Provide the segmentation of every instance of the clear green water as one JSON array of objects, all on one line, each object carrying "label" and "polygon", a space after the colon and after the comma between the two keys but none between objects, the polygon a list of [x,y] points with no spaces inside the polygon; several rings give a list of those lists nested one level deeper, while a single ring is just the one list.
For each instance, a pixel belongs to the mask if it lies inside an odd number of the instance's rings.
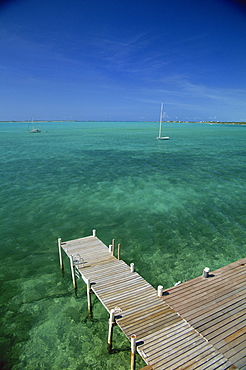
[{"label": "clear green water", "polygon": [[[63,277],[59,269],[57,246],[57,237],[67,240],[90,235],[92,229],[96,228],[98,237],[108,245],[113,237],[122,247],[122,259],[128,263],[134,262],[137,271],[155,287],[160,284],[167,288],[178,282],[198,276],[206,266],[213,270],[245,256],[246,160],[246,126],[229,125],[183,124],[165,124],[165,134],[172,138],[168,141],[159,141],[155,139],[158,130],[157,123],[48,123],[39,124],[42,130],[41,134],[29,134],[25,123],[0,124],[1,183],[0,194],[1,207],[0,242],[1,313],[0,320],[1,337],[0,342],[2,368],[15,370],[58,369],[129,369],[130,359],[128,342],[119,329],[115,327],[113,343],[117,353],[109,355],[107,351],[108,314],[99,302],[93,296],[93,320],[88,318],[85,285],[80,281],[77,296],[73,293],[68,262]],[[138,358],[137,369],[145,364]]]}]

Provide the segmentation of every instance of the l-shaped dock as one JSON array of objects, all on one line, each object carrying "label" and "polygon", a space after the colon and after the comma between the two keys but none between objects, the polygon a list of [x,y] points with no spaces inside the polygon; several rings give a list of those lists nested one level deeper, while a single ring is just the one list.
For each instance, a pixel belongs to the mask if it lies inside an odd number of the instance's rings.
[{"label": "l-shaped dock", "polygon": [[[63,268],[62,250],[69,256],[73,283],[76,288],[76,275],[80,275],[87,285],[88,309],[90,313],[92,309],[90,296],[92,292],[96,295],[110,315],[109,323],[108,342],[109,352],[112,348],[112,335],[113,327],[116,323],[131,343],[131,370],[135,369],[135,350],[140,355],[147,365],[144,369],[162,370],[187,369],[211,370],[234,369],[246,369],[245,321],[246,317],[246,296],[245,292],[246,258],[234,263],[233,282],[231,289],[235,290],[236,277],[240,275],[240,284],[237,288],[238,299],[234,297],[233,305],[235,303],[233,315],[237,315],[236,326],[230,325],[230,334],[226,335],[227,343],[222,329],[218,335],[225,344],[217,346],[210,340],[211,334],[207,329],[213,327],[213,320],[216,320],[214,331],[218,330],[220,326],[220,302],[224,303],[223,312],[230,312],[230,288],[228,283],[227,290],[223,288],[223,274],[220,270],[206,277],[202,276],[197,279],[195,284],[190,283],[195,279],[166,290],[160,285],[157,290],[147,282],[135,271],[133,263],[129,266],[120,259],[120,245],[118,245],[118,259],[114,255],[114,240],[109,247],[96,237],[96,233],[93,229],[93,235],[86,237],[68,241],[58,240],[60,267]],[[213,303],[207,293],[207,286],[211,291],[213,284],[216,290],[212,293]],[[226,344],[233,360],[221,350]],[[205,327],[203,331],[199,330],[198,320]],[[228,297],[223,297],[219,294],[219,290],[223,290]],[[213,319],[209,319],[210,324],[207,324],[210,308]],[[201,320],[195,319],[198,315],[203,315]],[[189,309],[189,298],[193,306]],[[233,348],[228,347],[234,341]],[[236,357],[237,345],[239,355]],[[193,312],[189,316],[189,311]]]}]

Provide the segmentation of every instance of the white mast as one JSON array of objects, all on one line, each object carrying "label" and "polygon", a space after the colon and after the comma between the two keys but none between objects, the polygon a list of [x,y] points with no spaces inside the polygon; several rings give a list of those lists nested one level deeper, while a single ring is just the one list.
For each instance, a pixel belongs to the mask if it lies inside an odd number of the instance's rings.
[{"label": "white mast", "polygon": [[164,137],[161,136],[162,132],[162,127],[163,111],[164,103],[162,103],[161,106],[160,119],[159,130],[159,134],[157,138],[157,139],[164,140],[168,139],[170,138],[166,136]]},{"label": "white mast", "polygon": [[159,137],[158,135],[159,139],[161,137],[162,125],[163,112],[163,108],[164,104],[162,102],[161,107],[160,118],[159,133]]}]

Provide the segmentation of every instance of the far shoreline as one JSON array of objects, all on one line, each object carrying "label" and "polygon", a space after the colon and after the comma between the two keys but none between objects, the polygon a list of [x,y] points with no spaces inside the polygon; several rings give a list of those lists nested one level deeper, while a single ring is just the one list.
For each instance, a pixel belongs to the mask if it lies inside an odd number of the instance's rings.
[{"label": "far shoreline", "polygon": [[[0,120],[0,123],[33,123],[31,122],[40,123],[46,123],[69,122],[73,123],[74,122],[85,122],[89,123],[102,122],[144,122],[148,123],[152,122],[154,123],[159,121],[147,121],[143,120],[137,121],[129,120],[131,121],[117,120],[101,120],[103,121],[97,120],[32,120],[34,121],[26,120],[20,120],[4,121]],[[162,121],[165,123],[189,123],[208,124],[212,125],[214,124],[218,124],[237,125],[246,125],[246,122],[242,122],[216,121],[181,121],[183,120],[175,121],[170,120],[168,121]]]}]

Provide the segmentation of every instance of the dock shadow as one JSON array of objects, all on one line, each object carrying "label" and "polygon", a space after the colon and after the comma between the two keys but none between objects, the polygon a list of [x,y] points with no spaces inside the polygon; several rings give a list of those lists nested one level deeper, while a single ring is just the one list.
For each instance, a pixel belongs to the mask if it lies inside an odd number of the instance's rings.
[{"label": "dock shadow", "polygon": [[[129,347],[117,348],[113,348],[110,350],[108,350],[109,355],[110,354],[114,354],[122,352],[131,351],[130,345]],[[144,344],[144,341],[137,341],[136,344],[137,347]]]},{"label": "dock shadow", "polygon": [[126,347],[124,348],[114,348],[108,351],[109,354],[116,354],[122,352],[127,352],[125,351],[129,352],[130,351],[130,347]]}]

